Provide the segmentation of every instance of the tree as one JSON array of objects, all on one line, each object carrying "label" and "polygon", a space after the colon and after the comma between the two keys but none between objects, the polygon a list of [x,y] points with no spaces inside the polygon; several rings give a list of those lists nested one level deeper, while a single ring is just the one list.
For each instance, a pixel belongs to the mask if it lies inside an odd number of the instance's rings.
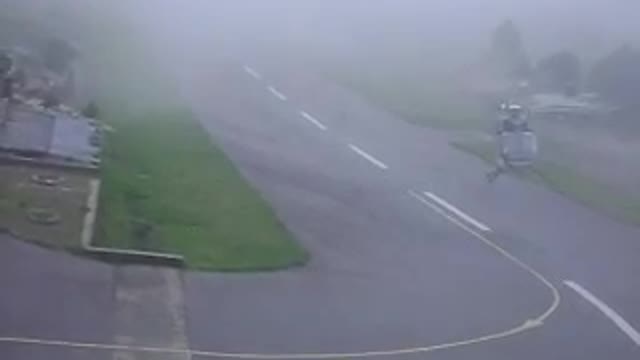
[{"label": "tree", "polygon": [[495,53],[507,56],[515,55],[521,52],[523,47],[522,44],[522,38],[518,29],[512,20],[506,20],[494,30],[492,41],[492,48]]},{"label": "tree", "polygon": [[9,54],[0,51],[0,77],[3,77],[9,74],[13,66],[13,61]]},{"label": "tree", "polygon": [[590,88],[596,91],[602,96],[619,105],[625,107],[638,107],[638,97],[640,93],[640,51],[630,46],[625,45],[617,49],[603,59],[596,63],[590,75],[589,82]]},{"label": "tree", "polygon": [[539,83],[543,88],[554,91],[562,91],[567,92],[571,95],[578,89],[581,79],[581,66],[580,59],[574,54],[568,51],[562,51],[553,54],[539,61],[537,67],[537,78]]},{"label": "tree", "polygon": [[521,34],[514,22],[510,20],[507,20],[496,28],[493,34],[491,47],[492,59],[495,65],[506,75],[510,77],[517,78],[527,77],[530,67],[529,61],[524,48]]},{"label": "tree", "polygon": [[82,111],[82,115],[88,118],[94,119],[98,119],[100,114],[99,109],[97,105],[94,101],[90,101],[87,105]]},{"label": "tree", "polygon": [[75,48],[70,44],[64,40],[56,38],[51,38],[46,43],[44,51],[44,61],[47,67],[51,70],[60,73],[64,73],[69,67],[77,55]]}]

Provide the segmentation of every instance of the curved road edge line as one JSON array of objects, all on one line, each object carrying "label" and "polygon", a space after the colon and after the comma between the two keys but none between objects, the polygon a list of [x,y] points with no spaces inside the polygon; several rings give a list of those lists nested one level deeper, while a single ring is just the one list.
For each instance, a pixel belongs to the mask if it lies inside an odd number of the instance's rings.
[{"label": "curved road edge line", "polygon": [[105,351],[123,351],[149,353],[157,353],[218,358],[255,360],[288,359],[313,360],[376,357],[424,353],[467,346],[506,338],[520,334],[543,325],[544,321],[552,315],[558,307],[561,300],[559,290],[544,276],[524,262],[484,236],[423,198],[416,191],[409,190],[409,194],[416,199],[484,243],[528,273],[550,290],[553,300],[549,307],[541,314],[534,318],[525,320],[522,324],[516,327],[495,333],[468,339],[423,347],[405,348],[390,350],[332,353],[286,353],[282,354],[240,353],[168,348],[120,345],[40,339],[21,337],[0,337],[0,343],[24,344],[89,349]]},{"label": "curved road edge line", "polygon": [[412,190],[408,190],[409,195],[429,207],[434,211],[470,234],[512,262],[535,278],[551,291],[553,301],[547,310],[537,317],[527,321],[532,321],[541,324],[558,308],[561,299],[559,290],[552,282],[536,270],[512,254],[477,231],[471,228],[459,220],[453,217],[437,206],[425,199],[419,194]]},{"label": "curved road edge line", "polygon": [[327,353],[290,353],[280,354],[238,353],[169,348],[121,345],[113,344],[89,343],[54,340],[50,340],[16,337],[0,337],[0,343],[7,343],[32,345],[65,347],[81,349],[105,351],[118,351],[148,353],[181,355],[225,359],[267,360],[276,359],[288,359],[311,360],[357,358],[403,355],[430,352],[460,347],[509,337],[524,332],[539,325],[528,320],[523,324],[515,328],[498,333],[470,339],[424,347],[361,352]]}]

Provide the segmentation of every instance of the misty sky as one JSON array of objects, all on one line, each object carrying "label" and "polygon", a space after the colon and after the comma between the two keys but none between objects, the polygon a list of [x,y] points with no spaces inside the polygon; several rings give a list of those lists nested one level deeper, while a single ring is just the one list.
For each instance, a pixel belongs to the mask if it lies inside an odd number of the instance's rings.
[{"label": "misty sky", "polygon": [[118,1],[88,0],[24,0],[45,3],[64,1],[81,8],[91,2],[94,6],[121,7],[121,13],[147,32],[150,40],[168,52],[184,51],[196,56],[211,53],[245,54],[290,57],[299,54],[318,57],[382,62],[403,59],[430,61],[434,64],[461,64],[472,62],[488,49],[492,30],[505,19],[512,18],[521,28],[527,49],[534,60],[551,52],[566,49],[574,51],[589,63],[624,43],[640,44],[640,24],[635,17],[640,11],[640,1],[634,0],[122,0]]},{"label": "misty sky", "polygon": [[306,46],[322,51],[368,52],[379,49],[382,44],[389,46],[422,46],[426,49],[465,47],[475,50],[486,47],[491,30],[503,19],[512,18],[520,25],[530,53],[538,56],[567,47],[591,59],[598,52],[604,52],[625,42],[636,43],[640,38],[640,28],[635,15],[640,13],[640,2],[633,0],[386,0],[192,0],[185,1],[166,0],[136,0],[144,12],[176,27],[180,32],[205,44],[222,36],[230,44],[267,47]]}]

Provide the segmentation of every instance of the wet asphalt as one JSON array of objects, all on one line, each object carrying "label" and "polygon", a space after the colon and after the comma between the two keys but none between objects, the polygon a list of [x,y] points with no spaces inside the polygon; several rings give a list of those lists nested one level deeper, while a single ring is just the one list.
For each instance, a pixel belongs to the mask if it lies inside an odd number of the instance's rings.
[{"label": "wet asphalt", "polygon": [[[268,354],[346,353],[344,359],[380,351],[382,359],[538,359],[542,358],[637,359],[640,348],[595,306],[562,284],[567,279],[581,284],[622,315],[632,325],[640,329],[640,296],[635,275],[640,274],[640,231],[587,209],[543,188],[508,177],[491,186],[483,180],[486,165],[449,147],[447,134],[410,125],[375,107],[364,99],[312,75],[300,67],[268,63],[248,63],[262,75],[260,80],[246,73],[242,62],[228,61],[211,68],[207,78],[186,79],[184,92],[199,120],[254,188],[269,202],[289,231],[312,253],[311,263],[302,268],[255,274],[182,273],[180,303],[164,301],[176,279],[157,269],[119,268],[28,245],[4,235],[0,238],[0,336],[63,340],[81,343],[119,343],[160,346],[185,341],[191,349],[215,352]],[[108,351],[0,342],[2,359],[112,359],[123,355]],[[490,229],[486,232],[424,196],[424,191],[437,195]],[[486,341],[477,338],[508,332],[542,316],[544,323]],[[166,359],[167,354],[127,354],[133,358]],[[325,131],[299,113],[304,110],[326,126]],[[132,284],[152,284],[150,292],[138,293]],[[353,150],[354,146],[385,165],[385,169]],[[421,353],[420,348],[449,344],[448,348]],[[286,101],[272,94],[270,85],[286,96]],[[183,316],[184,329],[176,327],[176,316]],[[146,299],[150,310],[135,299]],[[454,343],[472,339],[474,344]],[[211,358],[206,353],[193,359]]]}]

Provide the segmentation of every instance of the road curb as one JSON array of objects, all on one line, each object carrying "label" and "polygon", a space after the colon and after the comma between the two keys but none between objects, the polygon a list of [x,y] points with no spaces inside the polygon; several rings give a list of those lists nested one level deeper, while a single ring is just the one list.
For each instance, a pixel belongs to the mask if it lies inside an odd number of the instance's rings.
[{"label": "road curb", "polygon": [[0,154],[0,163],[8,165],[19,165],[53,169],[78,172],[93,175],[99,174],[100,170],[99,166],[77,164],[77,163],[66,162],[58,159],[44,157],[36,158],[11,154]]},{"label": "road curb", "polygon": [[141,251],[112,248],[106,248],[90,246],[83,248],[83,253],[87,256],[102,261],[119,264],[140,264],[156,266],[166,266],[180,268],[184,267],[184,258],[178,255],[162,253]]},{"label": "road curb", "polygon": [[185,266],[185,260],[183,256],[175,254],[125,249],[98,247],[92,245],[93,234],[96,221],[101,183],[100,179],[92,179],[89,184],[89,194],[86,204],[86,213],[83,221],[83,225],[81,237],[81,248],[83,254],[98,260],[111,263],[124,264],[144,264],[148,265],[178,267],[181,268]]}]

